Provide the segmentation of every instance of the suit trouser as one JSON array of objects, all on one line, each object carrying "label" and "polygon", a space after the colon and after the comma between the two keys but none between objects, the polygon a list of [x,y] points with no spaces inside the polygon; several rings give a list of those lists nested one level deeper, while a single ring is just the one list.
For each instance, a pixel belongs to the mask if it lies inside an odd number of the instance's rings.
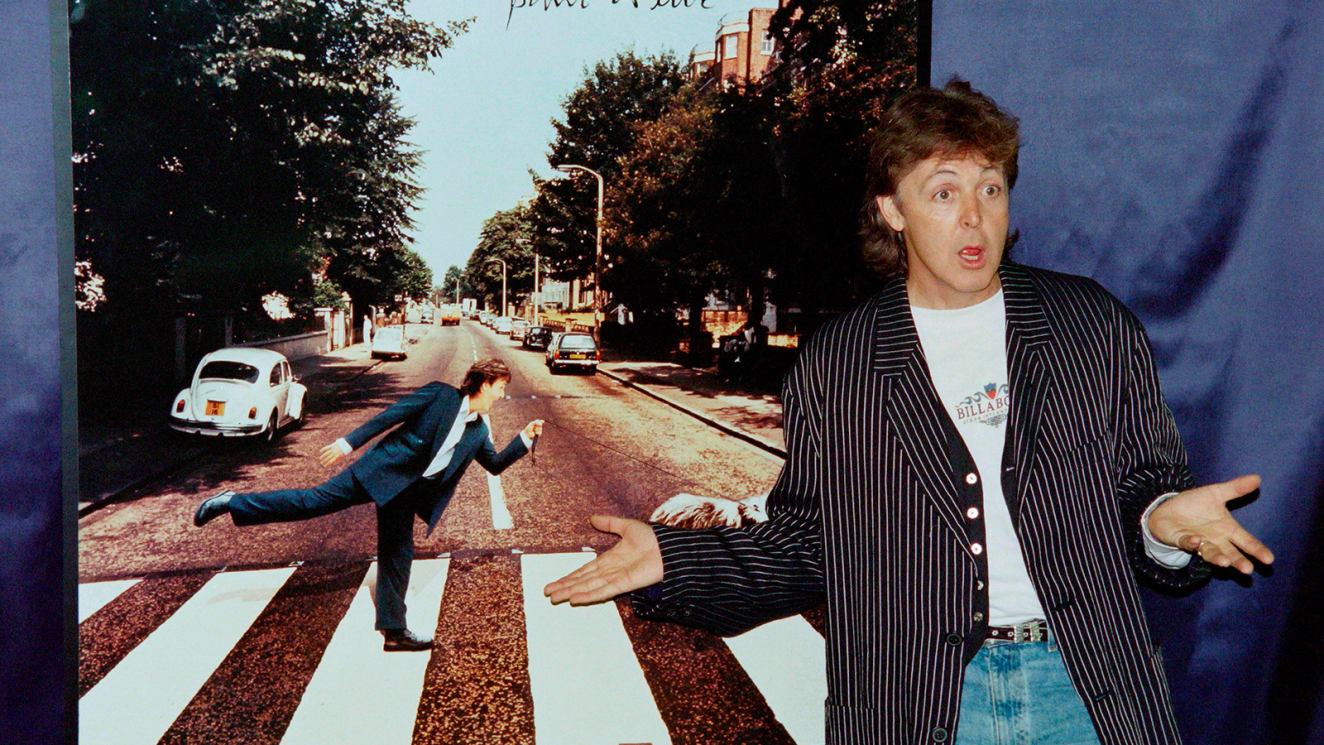
[{"label": "suit trouser", "polygon": [[[383,505],[377,506],[377,547],[376,620],[375,629],[406,629],[406,606],[404,598],[409,579],[413,556],[413,519],[415,512],[414,486],[410,486]],[[309,519],[372,501],[370,496],[349,470],[345,470],[314,488],[284,490],[256,493],[237,493],[230,498],[229,509],[234,523],[239,526]]]}]

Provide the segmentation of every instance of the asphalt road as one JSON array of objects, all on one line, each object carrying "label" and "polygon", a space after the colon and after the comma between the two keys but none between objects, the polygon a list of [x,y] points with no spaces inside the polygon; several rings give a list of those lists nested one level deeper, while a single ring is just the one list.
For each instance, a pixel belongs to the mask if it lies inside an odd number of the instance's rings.
[{"label": "asphalt road", "polygon": [[[184,471],[165,476],[132,501],[109,505],[79,520],[81,742],[370,743],[821,743],[823,684],[821,623],[815,618],[788,618],[728,641],[684,627],[637,621],[623,601],[585,608],[552,607],[541,596],[541,586],[615,542],[587,525],[594,511],[645,518],[660,501],[679,492],[740,498],[770,489],[780,467],[779,459],[601,376],[548,373],[539,352],[526,351],[473,322],[456,327],[412,327],[409,359],[378,365],[337,394],[312,401],[309,421],[268,449],[220,444]],[[535,462],[527,456],[493,480],[476,464],[469,469],[434,534],[415,522],[416,563],[409,596],[410,626],[438,638],[432,653],[383,654],[373,626],[370,595],[375,548],[374,509],[368,504],[308,521],[236,529],[226,517],[195,529],[190,520],[198,501],[220,489],[254,491],[315,485],[335,472],[318,464],[316,452],[408,392],[434,379],[457,384],[472,361],[491,356],[508,362],[514,377],[490,416],[499,448],[533,418],[547,421]]]}]

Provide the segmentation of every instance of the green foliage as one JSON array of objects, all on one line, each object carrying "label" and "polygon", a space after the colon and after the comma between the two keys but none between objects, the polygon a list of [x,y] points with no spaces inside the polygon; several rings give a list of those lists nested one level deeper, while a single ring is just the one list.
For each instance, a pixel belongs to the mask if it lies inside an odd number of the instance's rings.
[{"label": "green foliage", "polygon": [[71,11],[71,71],[73,98],[77,254],[104,276],[108,310],[130,317],[171,312],[182,306],[253,313],[261,296],[276,290],[293,297],[310,292],[309,276],[323,271],[364,306],[413,292],[419,270],[407,247],[408,214],[421,190],[410,180],[421,156],[405,139],[411,125],[395,101],[392,69],[426,68],[466,26],[455,22],[444,29],[409,18],[404,0],[167,0],[151,3],[80,0]]},{"label": "green foliage", "polygon": [[[682,68],[673,54],[639,58],[632,52],[620,52],[611,60],[597,63],[563,104],[564,118],[552,121],[557,133],[547,158],[550,166],[569,164],[586,166],[601,173],[606,183],[605,200],[614,200],[615,180],[620,171],[619,160],[630,152],[635,138],[634,124],[657,118],[683,85]],[[590,276],[594,267],[596,244],[597,180],[582,172],[561,179],[543,180],[532,174],[537,194],[531,205],[531,217],[540,250],[559,276]]]},{"label": "green foliage", "polygon": [[522,203],[510,209],[499,211],[485,221],[477,246],[470,256],[463,275],[465,285],[471,289],[481,305],[486,303],[488,307],[500,306],[502,299],[502,260],[506,265],[507,302],[514,303],[520,297],[528,295],[533,289],[535,239],[529,205]]},{"label": "green foliage", "polygon": [[467,282],[464,270],[458,266],[453,265],[448,268],[441,284],[434,288],[434,297],[438,303],[455,303],[457,296],[461,298],[471,296],[472,290]]},{"label": "green foliage", "polygon": [[888,102],[915,83],[917,0],[876,0],[853,2],[846,0],[791,0],[772,19],[773,32],[782,44],[782,64],[759,94],[776,113],[773,134],[777,155],[776,172],[786,201],[788,237],[799,246],[778,260],[772,290],[775,301],[797,303],[807,308],[844,308],[876,284],[859,259],[859,215],[864,197],[864,174],[871,132],[877,125]]},{"label": "green foliage", "polygon": [[315,283],[310,299],[314,307],[328,307],[334,310],[347,310],[347,305],[343,297],[344,291],[334,282],[326,280]]}]

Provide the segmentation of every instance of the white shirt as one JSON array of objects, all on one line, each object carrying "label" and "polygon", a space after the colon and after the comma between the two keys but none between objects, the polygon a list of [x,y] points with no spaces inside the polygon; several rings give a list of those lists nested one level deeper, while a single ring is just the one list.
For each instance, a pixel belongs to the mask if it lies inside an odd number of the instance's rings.
[{"label": "white shirt", "polygon": [[936,391],[975,462],[982,488],[988,583],[990,625],[1004,626],[1046,617],[1029,576],[1001,486],[1001,465],[1011,404],[1007,369],[1005,313],[1002,291],[971,307],[949,310],[912,307],[912,314]]},{"label": "white shirt", "polygon": [[[470,399],[466,395],[462,400],[453,424],[436,455],[421,475],[425,478],[432,478],[443,472],[450,462],[467,424],[478,419],[480,414],[470,412]],[[347,455],[353,450],[347,441],[341,438],[336,441],[336,445]],[[521,431],[520,437],[526,448],[531,448],[532,440]]]},{"label": "white shirt", "polygon": [[[1003,626],[1045,617],[1029,576],[1001,487],[1000,471],[1010,406],[1005,341],[1005,305],[1001,289],[991,298],[968,308],[945,310],[910,308],[936,390],[976,464],[982,480],[987,558],[989,573],[990,624]],[[1191,554],[1156,540],[1148,528],[1149,514],[1176,492],[1161,495],[1151,503],[1140,520],[1147,556],[1159,563],[1174,569],[1186,566]]]}]

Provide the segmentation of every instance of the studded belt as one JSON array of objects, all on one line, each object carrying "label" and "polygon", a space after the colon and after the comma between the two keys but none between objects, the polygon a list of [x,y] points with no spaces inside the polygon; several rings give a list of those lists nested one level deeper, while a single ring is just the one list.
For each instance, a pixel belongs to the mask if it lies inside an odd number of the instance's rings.
[{"label": "studded belt", "polygon": [[986,639],[1011,642],[1042,642],[1048,640],[1048,628],[1045,620],[1036,619],[1011,626],[989,626],[986,635]]}]

